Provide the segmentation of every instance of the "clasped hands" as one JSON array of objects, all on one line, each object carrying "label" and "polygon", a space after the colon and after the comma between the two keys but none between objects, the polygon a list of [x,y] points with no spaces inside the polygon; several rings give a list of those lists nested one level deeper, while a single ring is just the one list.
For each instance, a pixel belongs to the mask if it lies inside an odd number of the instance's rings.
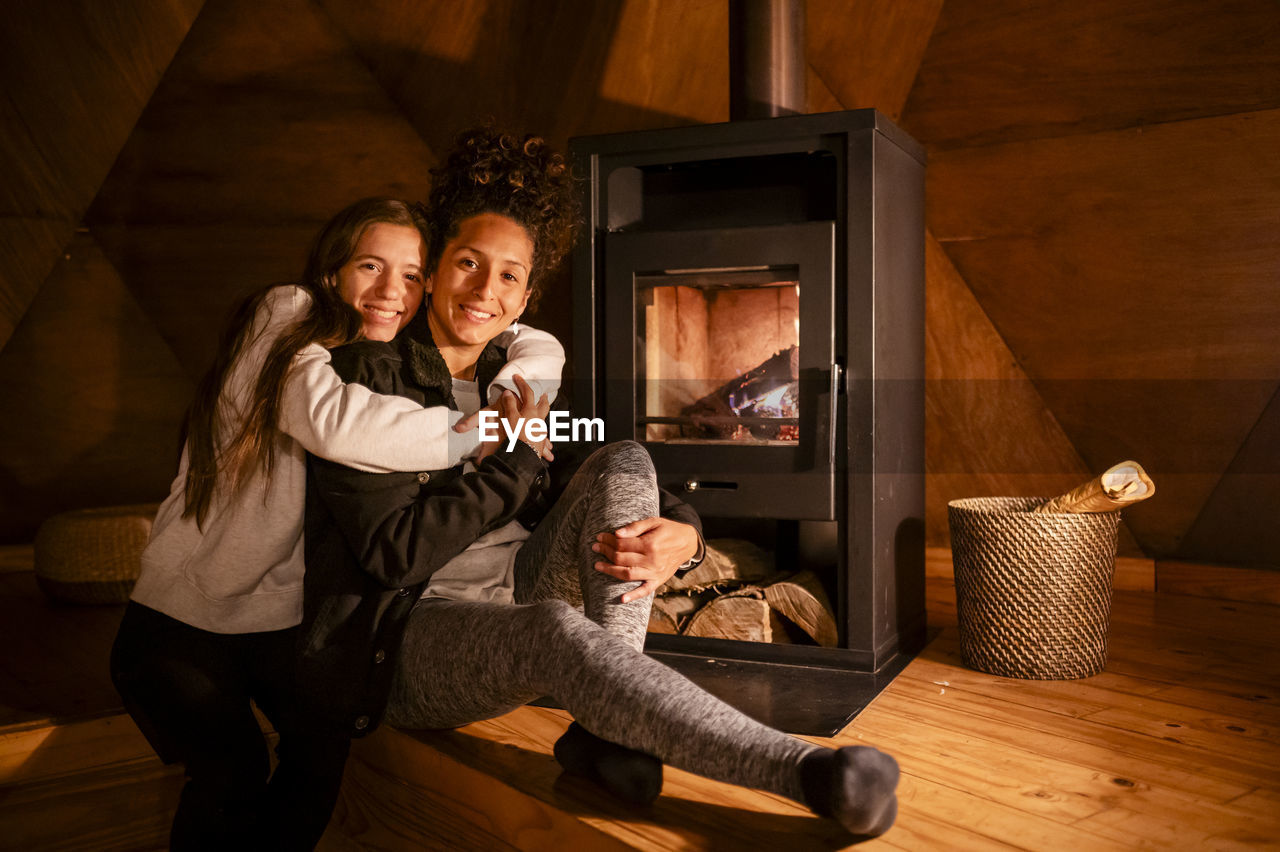
[{"label": "clasped hands", "polygon": [[[536,398],[534,390],[522,376],[518,375],[514,378],[518,393],[505,389],[496,403],[459,420],[453,427],[454,431],[462,433],[477,427],[483,411],[496,412],[502,425],[497,438],[493,440],[481,440],[474,459],[477,465],[486,457],[501,448],[511,435],[528,445],[546,461],[552,461],[554,457],[548,431],[546,427],[551,404],[546,394]],[[538,438],[529,430],[533,420],[543,423],[542,437]]]}]

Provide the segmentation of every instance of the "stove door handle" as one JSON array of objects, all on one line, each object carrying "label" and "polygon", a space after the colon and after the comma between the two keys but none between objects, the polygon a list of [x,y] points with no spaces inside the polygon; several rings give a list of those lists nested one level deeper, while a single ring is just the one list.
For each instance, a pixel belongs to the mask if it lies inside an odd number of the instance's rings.
[{"label": "stove door handle", "polygon": [[841,366],[836,362],[831,365],[828,405],[827,432],[826,438],[827,464],[829,469],[834,469],[836,461],[838,397],[842,374]]}]

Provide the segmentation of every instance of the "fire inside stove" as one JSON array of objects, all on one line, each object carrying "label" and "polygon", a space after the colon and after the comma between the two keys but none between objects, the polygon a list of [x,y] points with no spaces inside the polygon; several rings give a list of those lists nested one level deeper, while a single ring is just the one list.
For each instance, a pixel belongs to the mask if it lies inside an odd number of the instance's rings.
[{"label": "fire inside stove", "polygon": [[793,267],[714,270],[671,270],[658,274],[636,276],[637,314],[643,327],[638,330],[637,365],[645,371],[638,386],[637,439],[667,443],[724,443],[766,446],[793,445],[799,440],[799,271]]}]

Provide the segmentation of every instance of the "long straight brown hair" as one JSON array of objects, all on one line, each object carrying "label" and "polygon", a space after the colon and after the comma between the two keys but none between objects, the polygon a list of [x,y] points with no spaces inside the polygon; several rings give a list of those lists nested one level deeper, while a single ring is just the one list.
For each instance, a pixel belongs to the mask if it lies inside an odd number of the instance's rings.
[{"label": "long straight brown hair", "polygon": [[223,332],[213,364],[201,380],[187,416],[188,469],[185,480],[184,518],[194,515],[201,529],[219,489],[229,487],[233,494],[257,468],[270,478],[274,468],[280,404],[284,386],[296,353],[313,342],[329,348],[354,341],[361,336],[362,320],[358,312],[343,301],[338,291],[338,271],[349,261],[364,230],[377,222],[413,227],[425,234],[424,222],[414,206],[390,197],[359,200],[338,213],[324,227],[313,242],[299,286],[311,297],[310,311],[273,343],[261,368],[244,421],[233,435],[226,434],[230,427],[220,400],[229,371],[265,324],[265,302],[274,285],[255,292],[239,303]]}]

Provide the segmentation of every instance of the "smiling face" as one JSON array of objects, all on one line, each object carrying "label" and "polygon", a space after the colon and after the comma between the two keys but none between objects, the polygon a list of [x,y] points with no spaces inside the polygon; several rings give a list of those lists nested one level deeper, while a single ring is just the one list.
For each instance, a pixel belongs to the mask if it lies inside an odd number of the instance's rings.
[{"label": "smiling face", "polygon": [[434,273],[427,283],[427,290],[431,295],[428,317],[432,335],[455,376],[459,374],[455,362],[471,366],[485,345],[514,322],[526,306],[530,293],[528,287],[533,261],[533,244],[524,228],[508,217],[492,213],[485,213],[467,218],[459,224],[458,233],[445,245]]},{"label": "smiling face", "polygon": [[418,229],[409,226],[378,222],[364,228],[355,246],[352,256],[337,272],[337,288],[340,296],[361,314],[365,338],[389,342],[415,315],[423,299],[423,283],[424,243]]}]

